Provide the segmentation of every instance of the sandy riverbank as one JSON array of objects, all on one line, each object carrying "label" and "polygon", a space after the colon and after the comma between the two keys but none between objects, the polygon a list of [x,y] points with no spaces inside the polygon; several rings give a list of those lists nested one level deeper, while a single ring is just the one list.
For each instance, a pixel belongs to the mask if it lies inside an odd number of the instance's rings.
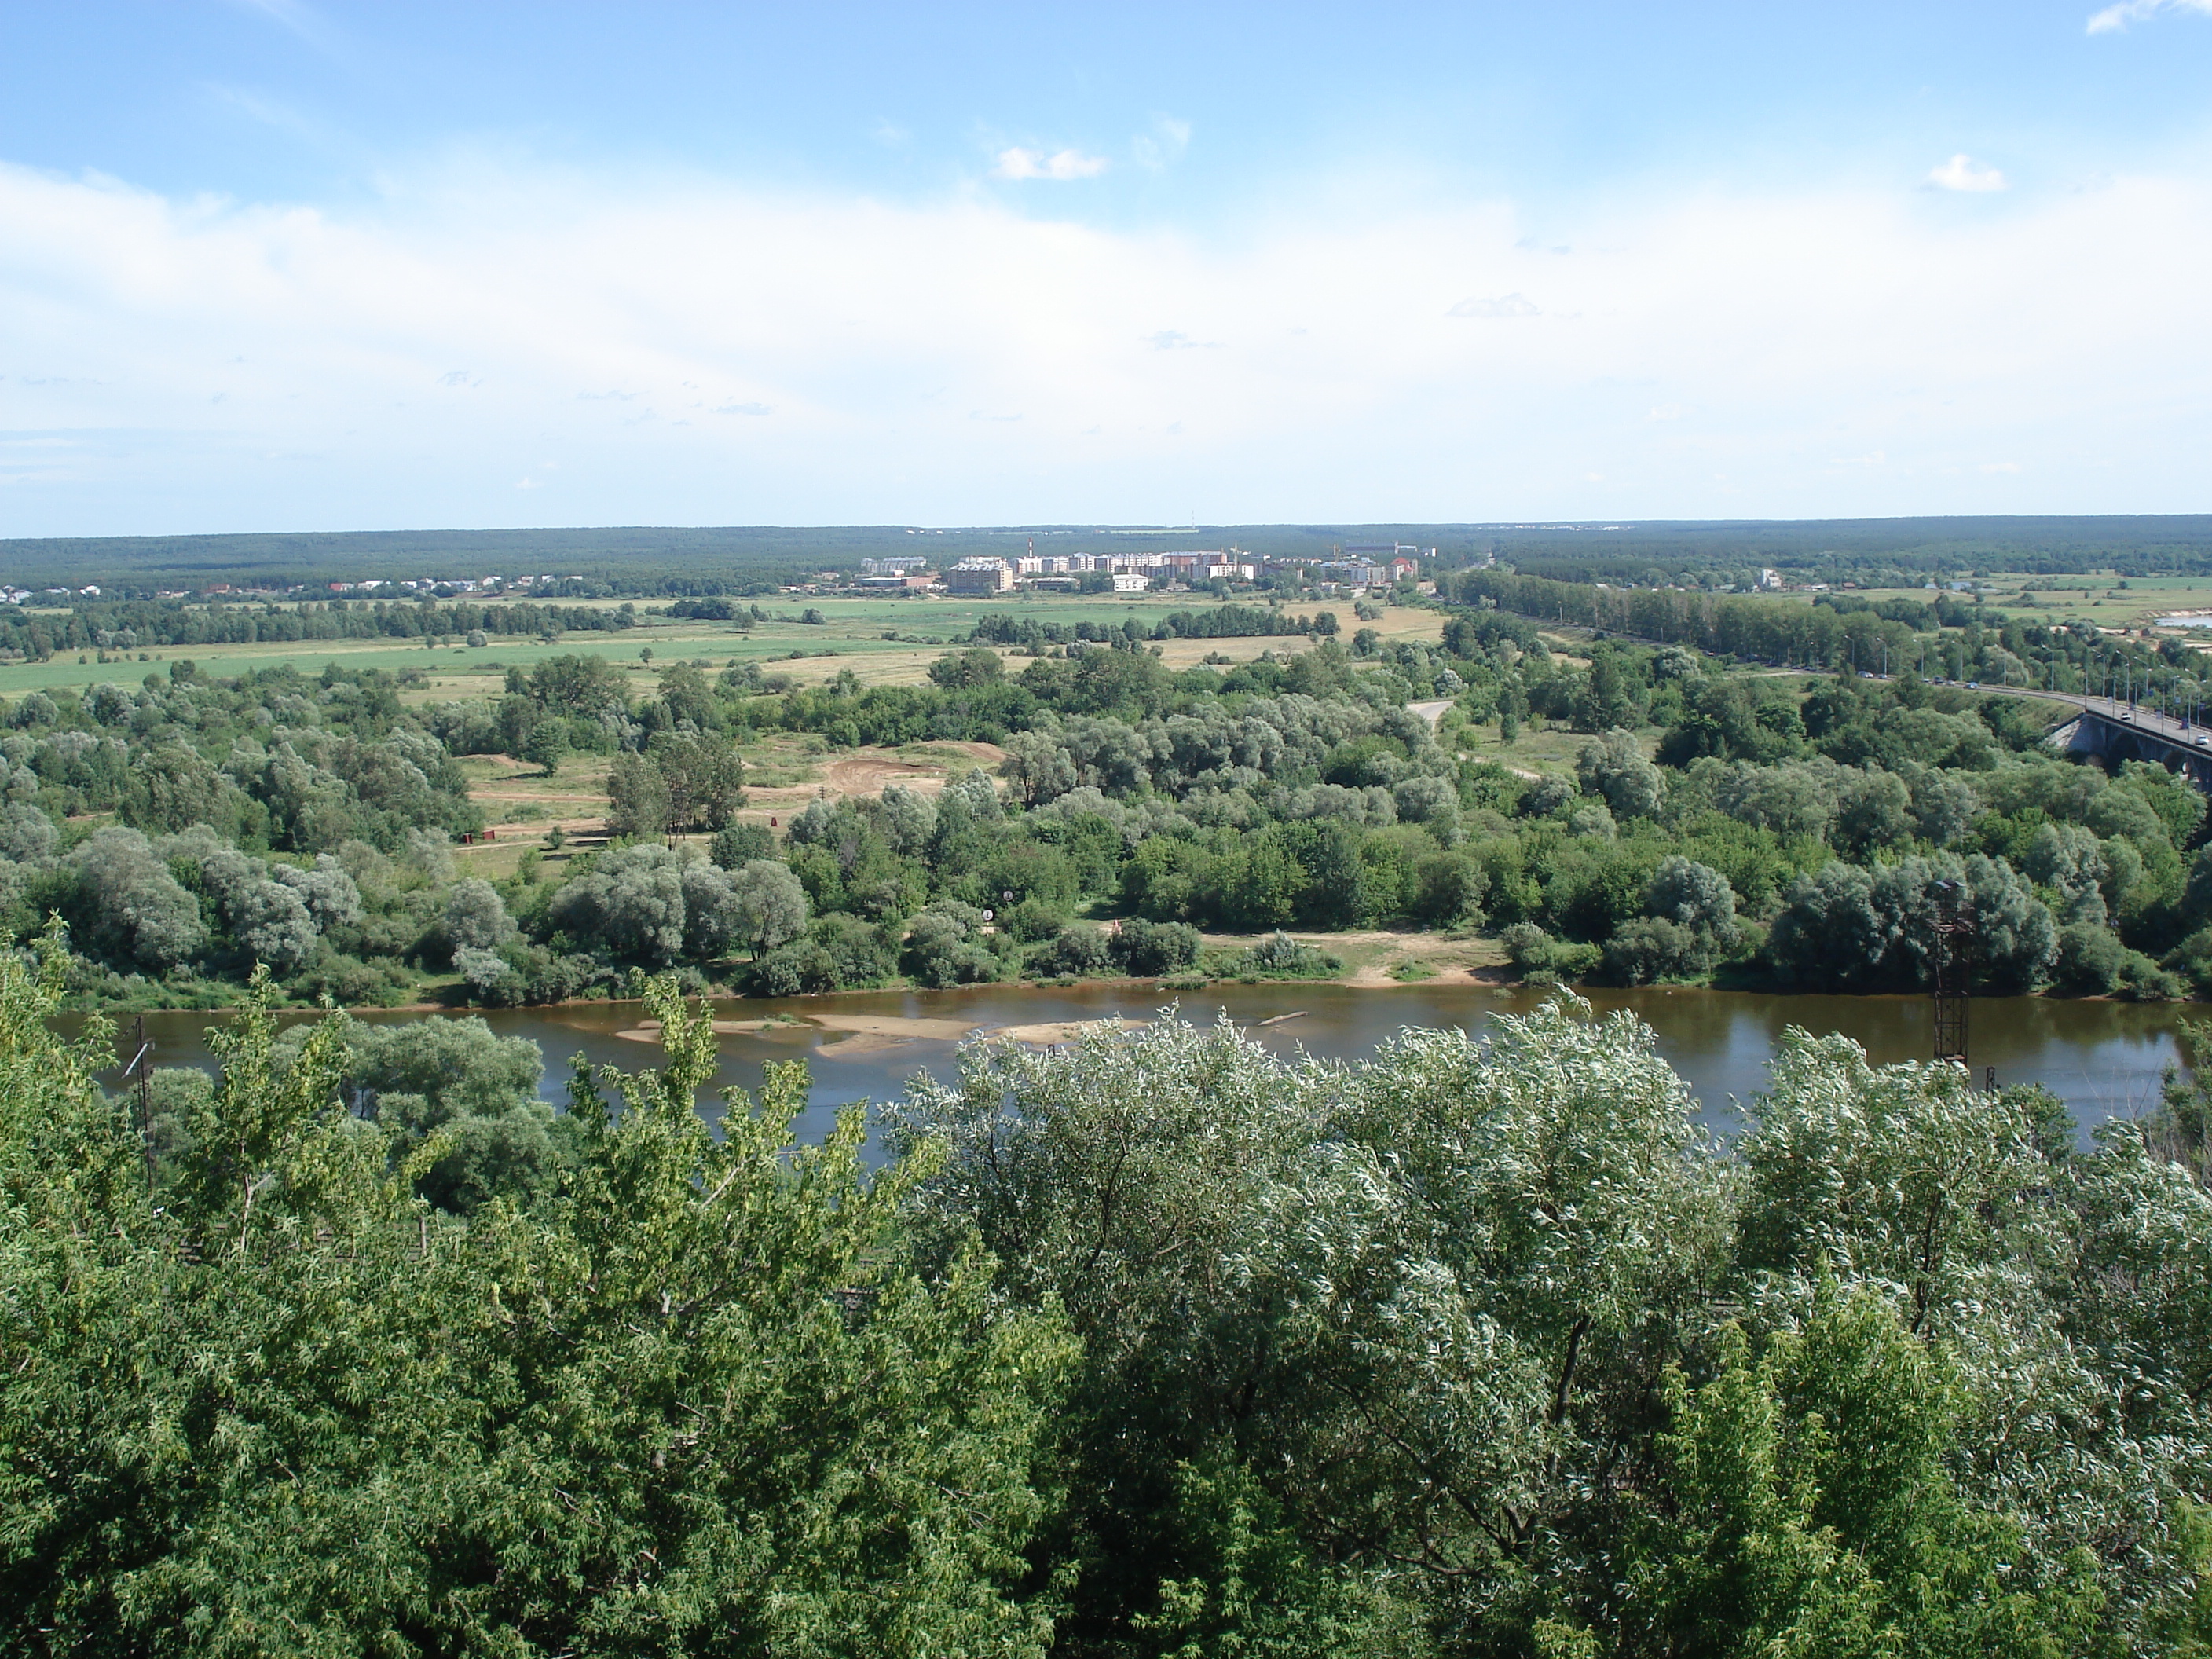
[{"label": "sandy riverbank", "polygon": [[[1090,1030],[1128,1030],[1146,1023],[1125,1018],[996,1025],[921,1017],[823,1014],[806,1016],[799,1020],[714,1021],[712,1028],[719,1034],[750,1033],[769,1029],[816,1030],[841,1035],[824,1049],[842,1056],[873,1052],[914,1042],[951,1043],[977,1036],[1007,1040],[1029,1047],[1048,1048],[1072,1042]],[[660,1036],[660,1023],[648,1020],[613,1034],[623,1040],[657,1044]]]}]

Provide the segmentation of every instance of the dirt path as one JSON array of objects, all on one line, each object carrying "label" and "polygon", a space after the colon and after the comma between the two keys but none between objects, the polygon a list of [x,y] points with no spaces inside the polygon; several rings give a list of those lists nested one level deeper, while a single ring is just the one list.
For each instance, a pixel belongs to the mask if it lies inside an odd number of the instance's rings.
[{"label": "dirt path", "polygon": [[470,793],[473,799],[535,804],[540,802],[604,802],[609,798],[603,793],[574,793],[528,792],[473,789]]}]

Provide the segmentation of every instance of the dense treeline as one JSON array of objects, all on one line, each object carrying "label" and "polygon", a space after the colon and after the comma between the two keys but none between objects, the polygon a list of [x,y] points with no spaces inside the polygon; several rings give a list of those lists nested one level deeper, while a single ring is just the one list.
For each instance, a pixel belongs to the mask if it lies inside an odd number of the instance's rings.
[{"label": "dense treeline", "polygon": [[918,531],[901,526],[621,527],[498,531],[303,532],[100,538],[18,538],[0,543],[15,580],[156,588],[204,582],[298,582],[507,573],[580,574],[587,591],[563,597],[753,596],[826,568],[853,570],[862,557],[924,554],[942,568],[971,555],[1012,555],[1031,537],[1047,551],[1237,547],[1261,556],[1328,557],[1341,545],[1417,545],[1448,568],[1493,555],[1538,573],[1577,580],[1640,580],[1647,570],[1778,566],[1844,580],[1889,570],[1944,574],[1977,567],[2052,574],[2119,569],[2123,574],[2200,572],[2212,568],[2212,519],[2203,515],[2080,515],[1825,520],[1672,521],[1598,525],[1261,525],[1213,526],[1202,531],[1048,526]]},{"label": "dense treeline", "polygon": [[257,963],[284,977],[304,997],[327,992],[343,1000],[391,1000],[411,981],[398,965],[427,925],[451,872],[450,842],[483,823],[447,746],[402,709],[394,676],[331,670],[314,678],[285,669],[209,683],[182,660],[132,689],[102,684],[79,696],[33,692],[8,708],[0,743],[0,921],[21,938],[56,915],[68,922],[79,952],[76,985],[85,998],[195,1004],[225,1000]]},{"label": "dense treeline", "polygon": [[62,650],[128,652],[209,645],[295,642],[343,639],[466,637],[471,635],[556,637],[565,632],[617,632],[637,625],[636,611],[630,605],[606,610],[485,602],[336,600],[289,605],[133,602],[76,605],[66,617],[24,613],[12,607],[0,607],[0,650],[44,661]]},{"label": "dense treeline", "polygon": [[891,1112],[889,1164],[865,1172],[859,1108],[818,1147],[789,1147],[805,1070],[777,1065],[757,1099],[733,1093],[717,1137],[695,1109],[718,1066],[708,1012],[653,987],[665,1061],[638,1075],[579,1067],[564,1113],[536,1102],[531,1047],[440,1021],[369,1030],[335,1018],[277,1036],[258,1005],[215,1038],[221,1076],[161,1073],[150,1121],[94,1083],[107,1044],[50,1036],[60,969],[0,959],[0,1193],[11,1219],[0,1261],[0,1601],[25,1646],[73,1651],[685,1652],[1160,1659],[1199,1654],[2020,1656],[2189,1655],[2212,1641],[2205,1356],[2212,1352],[2211,1101],[2178,1083],[2155,1120],[2108,1127],[2088,1152],[2039,1090],[1980,1091],[1953,1066],[1870,1067],[1851,1043],[1791,1033],[1735,1146],[1717,1153],[1646,1028],[1557,1008],[1466,1035],[1411,1031],[1352,1066],[1276,1060],[1227,1026],[1093,1032],[1060,1053],[981,1044]]},{"label": "dense treeline", "polygon": [[1460,603],[1661,642],[1680,643],[1707,653],[1774,665],[1917,672],[1924,676],[2069,692],[2133,691],[2162,699],[2176,708],[2201,705],[2205,690],[2199,658],[2179,641],[2147,641],[2112,638],[2086,624],[2057,624],[1987,611],[1952,596],[1874,600],[1847,594],[1820,595],[1809,605],[1785,600],[1661,589],[1618,589],[1490,571],[1472,571],[1450,578],[1445,586]]},{"label": "dense treeline", "polygon": [[[2045,575],[2118,571],[2123,575],[2201,573],[2212,567],[2212,515],[2179,514],[1902,518],[1873,520],[1707,521],[1485,527],[1485,550],[1529,574],[1575,582],[1644,582],[1656,569],[1672,580],[1686,571],[1693,586],[1709,572],[1777,567],[1821,580],[1875,585],[1916,585],[1925,577],[2000,569]],[[1908,572],[1910,584],[1887,580]]]},{"label": "dense treeline", "polygon": [[[1696,653],[1601,644],[1583,661],[1550,653],[1527,622],[1489,611],[1454,617],[1441,647],[1382,646],[1371,635],[1229,669],[1173,672],[1129,641],[1033,658],[1016,674],[981,648],[946,655],[924,686],[775,688],[752,670],[672,670],[662,684],[680,717],[643,705],[632,722],[696,726],[703,741],[742,730],[811,732],[831,746],[958,739],[1002,744],[1004,798],[974,777],[933,799],[894,788],[878,799],[814,802],[775,839],[734,826],[714,842],[710,861],[730,872],[779,863],[798,878],[805,906],[737,978],[764,992],[817,991],[905,975],[927,983],[1128,970],[1118,939],[1132,923],[1249,933],[1404,925],[1497,931],[1523,975],[1637,981],[1753,976],[1823,989],[1911,988],[1925,977],[1935,907],[1949,892],[1980,930],[1975,974],[1986,988],[2184,995],[2212,975],[2212,866],[2201,852],[2203,799],[2159,768],[2130,764],[2112,777],[2047,752],[2033,707],[1905,679],[1800,681],[1715,672]],[[1504,734],[1527,718],[1589,732],[1573,775],[1532,779],[1453,754],[1455,733],[1493,720]],[[644,781],[654,764],[702,764],[695,739],[658,736],[617,764],[617,823],[648,833],[672,822]],[[618,894],[643,893],[661,850],[619,848],[599,857]],[[1171,970],[1261,972],[1267,961],[1205,955],[1182,934]],[[549,901],[511,896],[524,935],[552,943]],[[519,937],[507,992],[532,996],[536,959]],[[676,945],[646,964],[731,972]],[[1435,729],[1406,706],[1429,693],[1452,704]],[[1085,914],[1118,915],[1120,932],[1099,933]]]},{"label": "dense treeline", "polygon": [[972,632],[973,641],[1025,648],[1082,643],[1164,641],[1170,640],[1337,635],[1341,626],[1334,613],[1323,611],[1313,616],[1291,614],[1279,608],[1223,604],[1196,611],[1177,611],[1149,624],[1133,616],[1119,623],[1086,621],[1066,623],[1022,615],[990,616],[979,619]]},{"label": "dense treeline", "polygon": [[[1327,972],[1332,958],[1278,934],[1403,926],[1493,933],[1524,978],[1776,981],[1816,989],[1912,989],[1926,978],[1936,908],[1948,897],[1978,928],[1974,976],[1987,988],[2175,997],[2212,988],[2212,864],[2201,796],[2157,767],[2130,763],[2110,776],[2047,751],[2034,705],[1904,678],[1803,679],[1720,670],[1695,650],[1598,642],[1583,659],[1553,652],[1526,618],[1479,609],[1452,615],[1439,644],[1382,643],[1375,630],[1233,666],[1175,671],[1124,633],[1006,659],[983,647],[947,653],[921,686],[864,686],[848,673],[805,689],[758,667],[670,665],[640,698],[635,675],[581,655],[511,671],[501,698],[402,708],[388,675],[268,673],[210,687],[180,663],[139,687],[21,700],[0,742],[0,906],[20,934],[56,913],[70,922],[85,997],[205,1003],[258,963],[295,995],[389,1001],[428,974],[458,970],[470,996],[495,1005],[611,991],[657,970],[764,994],[1087,975],[1257,975]],[[607,770],[613,841],[552,869],[532,854],[501,883],[452,883],[447,840],[480,823],[453,757],[483,753]],[[781,732],[824,749],[937,742],[1000,744],[998,780],[971,773],[940,794],[816,800],[775,830],[743,822],[745,744]],[[1492,726],[1508,754],[1524,720],[1586,733],[1571,773],[1531,776],[1462,757],[1467,733]],[[318,905],[277,895],[320,880],[351,895]],[[1270,935],[1260,946],[1206,948],[1204,932]],[[1986,629],[1972,647],[1990,659],[2008,636]]]}]

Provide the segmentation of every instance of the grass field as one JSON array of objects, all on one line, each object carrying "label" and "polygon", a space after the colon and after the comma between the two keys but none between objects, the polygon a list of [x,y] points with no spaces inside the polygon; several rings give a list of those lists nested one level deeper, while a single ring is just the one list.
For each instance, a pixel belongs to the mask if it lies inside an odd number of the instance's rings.
[{"label": "grass field", "polygon": [[[2124,588],[2118,579],[2030,576],[2015,574],[1997,574],[1981,580],[1989,590],[1980,597],[1990,608],[2016,617],[2043,613],[2051,623],[2085,622],[2105,629],[2136,628],[2153,623],[2158,617],[2170,611],[2212,610],[2212,577],[2129,578]],[[1925,603],[1936,597],[1923,587],[1853,590],[1852,597],[1875,601],[1899,597]],[[1802,590],[1779,596],[1808,605],[1820,596]]]},{"label": "grass field", "polygon": [[[435,700],[497,695],[504,670],[568,653],[600,656],[633,667],[647,684],[655,671],[676,660],[705,660],[715,665],[756,660],[803,684],[818,683],[849,668],[866,684],[917,684],[947,647],[968,636],[981,616],[1011,614],[1071,625],[1080,621],[1120,623],[1133,616],[1150,624],[1174,611],[1205,608],[1212,599],[1188,594],[1022,598],[986,600],[818,599],[810,603],[827,619],[822,625],[775,620],[742,632],[730,624],[651,617],[621,634],[574,633],[550,646],[532,638],[495,637],[485,647],[406,646],[384,640],[174,647],[82,661],[72,653],[47,662],[0,665],[0,696],[108,682],[129,684],[180,658],[191,659],[204,677],[222,678],[287,664],[310,674],[333,662],[348,668],[422,672],[432,683],[413,698]],[[1215,652],[1237,661],[1304,647],[1302,637],[1276,637],[1169,642],[1163,655],[1170,666],[1187,667]],[[1441,612],[1391,606],[1374,626],[1387,638],[1440,638]],[[810,602],[763,604],[772,615],[799,616]],[[1348,604],[1316,607],[1335,609],[1348,635],[1355,625]]]}]

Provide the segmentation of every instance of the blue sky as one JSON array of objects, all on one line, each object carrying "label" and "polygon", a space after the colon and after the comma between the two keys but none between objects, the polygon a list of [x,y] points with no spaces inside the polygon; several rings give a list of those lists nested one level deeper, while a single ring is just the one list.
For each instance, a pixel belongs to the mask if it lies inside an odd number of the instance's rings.
[{"label": "blue sky", "polygon": [[2212,402],[2212,0],[2014,5],[940,8],[348,4],[287,0],[15,3],[0,60],[0,536],[272,528],[629,523],[1389,520],[2203,510]]}]

